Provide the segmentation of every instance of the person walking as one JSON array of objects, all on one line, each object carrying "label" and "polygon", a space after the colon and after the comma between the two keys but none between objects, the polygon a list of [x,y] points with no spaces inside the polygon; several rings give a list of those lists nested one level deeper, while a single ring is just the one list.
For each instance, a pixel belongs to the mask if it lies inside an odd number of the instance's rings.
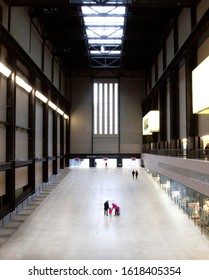
[{"label": "person walking", "polygon": [[134,180],[135,171],[133,169],[132,174]]},{"label": "person walking", "polygon": [[138,175],[138,171],[136,169],[135,174],[137,180]]},{"label": "person walking", "polygon": [[119,216],[120,214],[120,207],[117,205],[113,203],[112,204],[112,210],[115,209],[115,216]]},{"label": "person walking", "polygon": [[104,204],[104,215],[108,216],[109,206],[109,201],[107,200]]}]

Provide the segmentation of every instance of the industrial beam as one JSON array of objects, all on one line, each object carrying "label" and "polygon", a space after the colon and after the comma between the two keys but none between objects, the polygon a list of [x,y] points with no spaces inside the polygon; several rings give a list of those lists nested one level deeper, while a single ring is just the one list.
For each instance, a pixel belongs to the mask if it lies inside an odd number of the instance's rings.
[{"label": "industrial beam", "polygon": [[[178,0],[180,1],[172,0],[167,1],[163,0],[124,0],[119,3],[121,4],[116,4],[111,2],[107,0],[98,0],[94,2],[99,5],[112,5],[116,6],[121,5],[129,6],[131,5],[139,7],[152,7],[150,8],[157,7],[169,7],[167,8],[176,7],[194,7],[201,1],[197,0]],[[25,6],[30,7],[34,6],[45,7],[61,7],[69,5],[79,5],[77,6],[86,5],[92,5],[92,1],[88,0],[87,0],[84,4],[82,0],[5,0],[6,3],[10,6]]]}]

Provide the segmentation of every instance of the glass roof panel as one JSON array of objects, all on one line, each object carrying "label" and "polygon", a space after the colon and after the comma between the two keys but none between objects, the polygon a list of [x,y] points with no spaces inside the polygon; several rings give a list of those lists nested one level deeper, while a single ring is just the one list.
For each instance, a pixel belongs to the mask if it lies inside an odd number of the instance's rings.
[{"label": "glass roof panel", "polygon": [[108,54],[111,55],[120,55],[121,53],[121,51],[114,50],[108,51],[103,51],[95,50],[91,50],[90,53],[94,55]]},{"label": "glass roof panel", "polygon": [[104,5],[102,6],[93,5],[89,6],[85,6],[81,7],[85,28],[86,26],[86,34],[88,41],[90,55],[121,55],[121,50],[122,40],[124,33],[124,17],[127,9],[123,6],[116,6]]},{"label": "glass roof panel", "polygon": [[121,39],[89,39],[88,42],[90,45],[95,44],[99,45],[101,44],[105,45],[103,44],[112,44],[116,45],[115,44],[119,45],[123,42],[122,41]]},{"label": "glass roof panel", "polygon": [[92,26],[123,26],[124,24],[124,17],[105,16],[104,16],[87,16],[89,17],[84,17],[84,24],[87,26],[91,25]]},{"label": "glass roof panel", "polygon": [[119,27],[89,27],[86,29],[86,33],[88,37],[89,38],[104,37],[108,37],[121,38],[123,35],[123,29],[122,29]]},{"label": "glass roof panel", "polygon": [[92,6],[90,7],[85,6],[81,7],[83,15],[91,15],[96,14],[100,15],[103,14],[120,15],[124,15],[125,13],[125,7],[119,6],[121,7],[107,6]]}]

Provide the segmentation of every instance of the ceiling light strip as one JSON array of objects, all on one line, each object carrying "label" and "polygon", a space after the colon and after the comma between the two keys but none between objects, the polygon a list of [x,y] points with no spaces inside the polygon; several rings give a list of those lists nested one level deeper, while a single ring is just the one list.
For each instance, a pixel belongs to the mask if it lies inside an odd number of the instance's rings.
[{"label": "ceiling light strip", "polygon": [[[64,111],[63,111],[55,105],[55,104],[47,100],[49,99],[42,94],[42,93],[37,90],[35,92],[35,96],[43,102],[45,103],[48,101],[48,104],[51,108],[55,110],[66,119],[69,119],[69,116],[64,113]],[[16,84],[23,88],[24,89],[28,92],[30,93],[31,92],[33,88],[30,85],[17,75],[15,77]],[[7,77],[8,77],[11,75],[12,71],[1,62],[0,63],[0,73]]]}]

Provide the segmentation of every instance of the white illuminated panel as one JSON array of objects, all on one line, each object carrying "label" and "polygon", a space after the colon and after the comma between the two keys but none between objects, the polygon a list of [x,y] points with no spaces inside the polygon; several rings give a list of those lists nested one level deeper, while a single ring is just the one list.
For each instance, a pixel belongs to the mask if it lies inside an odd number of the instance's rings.
[{"label": "white illuminated panel", "polygon": [[48,101],[48,105],[53,109],[56,110],[57,108],[57,106],[55,104],[50,101]]},{"label": "white illuminated panel", "polygon": [[57,108],[57,112],[61,115],[65,114],[64,113],[60,108]]},{"label": "white illuminated panel", "polygon": [[63,115],[65,119],[69,119],[69,116],[65,114]]},{"label": "white illuminated panel", "polygon": [[97,115],[98,107],[98,84],[96,83],[94,83],[94,134],[97,134],[98,130],[97,131],[98,119],[98,113]]},{"label": "white illuminated panel", "polygon": [[148,112],[143,118],[143,135],[150,135],[154,132],[159,132],[159,111],[155,110]]},{"label": "white illuminated panel", "polygon": [[115,134],[118,134],[118,83],[115,83],[114,86],[114,100],[115,98],[114,103],[114,116],[115,114],[114,119],[114,128]]},{"label": "white illuminated panel", "polygon": [[113,85],[111,82],[109,85],[109,134],[113,134]]},{"label": "white illuminated panel", "polygon": [[99,134],[102,134],[103,132],[103,85],[101,82],[99,85]]},{"label": "white illuminated panel", "polygon": [[99,83],[94,83],[93,94],[93,110],[94,114],[93,118],[94,128],[94,134],[107,135],[118,134],[118,83],[101,82]]},{"label": "white illuminated panel", "polygon": [[0,62],[0,74],[1,72],[4,76],[9,77],[11,73],[11,70],[4,65],[4,64]]},{"label": "white illuminated panel", "polygon": [[49,100],[43,95],[43,94],[38,91],[36,91],[35,94],[37,98],[38,98],[45,103]]},{"label": "white illuminated panel", "polygon": [[16,76],[16,82],[17,84],[28,92],[31,92],[32,88],[32,87],[21,78],[18,76]]},{"label": "white illuminated panel", "polygon": [[200,114],[209,114],[209,97],[208,99],[209,93],[209,75],[208,77],[209,69],[209,57],[208,57],[192,71],[192,88],[193,108],[193,113]]}]

